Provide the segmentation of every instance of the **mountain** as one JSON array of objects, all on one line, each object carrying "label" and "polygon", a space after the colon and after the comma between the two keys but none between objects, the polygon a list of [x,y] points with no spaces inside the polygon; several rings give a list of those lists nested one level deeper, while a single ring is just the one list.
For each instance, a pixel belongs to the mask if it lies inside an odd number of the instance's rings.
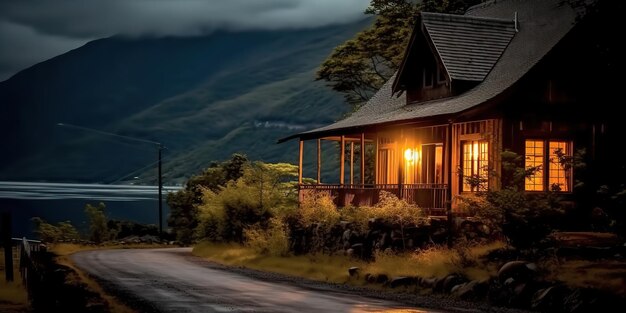
[{"label": "mountain", "polygon": [[[4,147],[0,156],[0,180],[68,181],[113,183],[138,177],[139,183],[155,183],[157,152],[156,146],[75,127],[58,127],[60,123],[163,143],[167,148],[164,152],[164,184],[178,184],[215,161],[227,159],[234,152],[245,153],[251,159],[272,162],[297,162],[297,142],[276,144],[276,140],[289,134],[329,123],[341,117],[348,109],[342,98],[322,82],[314,81],[315,70],[336,46],[371,24],[371,20],[366,19],[354,23],[313,29],[239,32],[218,32],[202,37],[178,38],[135,38],[113,37],[92,41],[81,47],[22,71],[0,84],[0,141]],[[331,175],[333,158],[326,158],[325,175]],[[313,147],[308,147],[307,164],[314,161]]]}]

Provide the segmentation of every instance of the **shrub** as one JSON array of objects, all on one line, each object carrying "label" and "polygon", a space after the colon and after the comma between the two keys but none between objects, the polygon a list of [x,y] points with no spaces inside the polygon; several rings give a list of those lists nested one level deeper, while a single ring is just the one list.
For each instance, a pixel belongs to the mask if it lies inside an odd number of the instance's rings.
[{"label": "shrub", "polygon": [[270,218],[269,220],[267,229],[263,229],[259,224],[257,224],[244,230],[245,245],[251,248],[257,252],[264,255],[279,256],[286,256],[289,252],[289,240],[286,225],[278,218]]},{"label": "shrub", "polygon": [[301,202],[299,212],[301,224],[307,226],[314,224],[326,225],[327,227],[331,227],[339,222],[341,216],[335,205],[331,196],[325,193],[319,192],[314,192],[310,193],[306,193]]}]

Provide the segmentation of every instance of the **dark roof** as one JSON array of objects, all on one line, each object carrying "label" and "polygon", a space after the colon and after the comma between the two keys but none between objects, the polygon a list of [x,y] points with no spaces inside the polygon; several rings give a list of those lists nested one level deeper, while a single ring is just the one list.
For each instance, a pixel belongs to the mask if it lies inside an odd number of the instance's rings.
[{"label": "dark roof", "polygon": [[481,83],[463,94],[453,97],[422,102],[406,104],[405,93],[393,94],[392,87],[395,76],[390,79],[364,106],[347,118],[330,125],[290,136],[278,141],[281,142],[298,137],[312,138],[341,133],[352,129],[399,122],[411,122],[439,116],[447,116],[461,113],[477,106],[488,102],[512,86],[542,59],[573,27],[577,20],[577,11],[567,3],[560,0],[497,0],[484,3],[470,8],[465,15],[499,19],[512,19],[516,11],[518,15],[518,32],[512,39],[494,66]]},{"label": "dark roof", "polygon": [[500,57],[502,53],[516,33],[515,28],[514,16],[512,14],[509,19],[490,18],[459,15],[430,13],[424,12],[421,16],[421,20],[425,29],[442,61],[447,72],[451,79],[471,81],[483,81]]}]

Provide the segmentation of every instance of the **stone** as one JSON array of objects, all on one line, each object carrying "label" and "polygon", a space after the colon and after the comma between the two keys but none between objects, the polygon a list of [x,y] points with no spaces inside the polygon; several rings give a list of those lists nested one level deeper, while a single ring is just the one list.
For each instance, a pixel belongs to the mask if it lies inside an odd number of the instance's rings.
[{"label": "stone", "polygon": [[385,274],[378,274],[376,278],[376,283],[381,283],[383,284],[388,282],[389,280],[388,276]]},{"label": "stone", "polygon": [[467,279],[459,275],[455,274],[450,274],[443,279],[443,283],[442,288],[443,286],[443,291],[447,293],[450,293],[452,288],[457,285],[467,282]]},{"label": "stone", "polygon": [[433,277],[429,278],[423,278],[419,280],[419,285],[422,287],[429,288],[433,288],[435,285],[438,279],[439,278]]},{"label": "stone", "polygon": [[414,279],[410,277],[396,277],[392,278],[389,284],[390,288],[394,288],[402,286],[409,286],[414,283]]},{"label": "stone", "polygon": [[538,290],[534,293],[531,299],[531,307],[533,310],[544,311],[558,311],[563,305],[564,298],[565,294],[565,288],[557,286],[552,286]]},{"label": "stone", "polygon": [[350,267],[348,270],[349,276],[352,277],[356,277],[354,276],[358,277],[358,275],[360,271],[361,270],[357,267]]},{"label": "stone", "polygon": [[[498,272],[498,277],[502,283],[509,278],[513,278],[517,281],[530,281],[535,275],[536,265],[527,266],[528,263],[524,261],[510,261],[502,266]],[[534,270],[530,268],[534,268]]]},{"label": "stone", "polygon": [[452,288],[451,293],[457,297],[463,300],[476,300],[483,299],[486,295],[488,291],[489,287],[489,282],[486,280],[481,281],[475,280],[470,281],[470,282],[455,286]]}]

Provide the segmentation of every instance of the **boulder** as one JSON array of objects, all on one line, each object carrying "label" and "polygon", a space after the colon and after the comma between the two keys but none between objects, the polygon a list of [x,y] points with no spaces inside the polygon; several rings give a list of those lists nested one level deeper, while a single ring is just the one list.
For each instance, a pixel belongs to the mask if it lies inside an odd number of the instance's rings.
[{"label": "boulder", "polygon": [[529,281],[533,279],[535,275],[537,267],[533,263],[529,263],[524,261],[510,261],[503,265],[498,272],[498,277],[502,283],[511,277],[517,281]]},{"label": "boulder", "polygon": [[376,283],[386,284],[389,280],[388,276],[385,274],[380,274],[376,276]]},{"label": "boulder", "polygon": [[392,278],[389,284],[390,288],[394,288],[402,286],[409,286],[413,284],[414,283],[414,279],[410,277],[395,277],[393,278]]},{"label": "boulder", "polygon": [[443,286],[443,292],[450,293],[453,287],[460,284],[467,282],[467,279],[457,274],[450,274],[443,279],[443,283],[442,288]]},{"label": "boulder", "polygon": [[531,307],[533,310],[544,311],[558,311],[563,305],[565,294],[567,290],[563,287],[557,286],[551,286],[546,288],[541,289],[535,292],[531,300]]},{"label": "boulder", "polygon": [[475,280],[470,281],[470,282],[454,286],[451,290],[451,293],[457,297],[464,300],[477,300],[481,299],[485,297],[487,293],[489,288],[489,283],[485,280],[481,281]]},{"label": "boulder", "polygon": [[356,276],[357,278],[360,270],[358,267],[350,267],[348,270],[348,272],[350,277],[354,277]]},{"label": "boulder", "polygon": [[432,278],[423,278],[419,280],[419,284],[421,287],[428,288],[434,288],[436,284],[439,279],[435,277],[430,277]]}]

